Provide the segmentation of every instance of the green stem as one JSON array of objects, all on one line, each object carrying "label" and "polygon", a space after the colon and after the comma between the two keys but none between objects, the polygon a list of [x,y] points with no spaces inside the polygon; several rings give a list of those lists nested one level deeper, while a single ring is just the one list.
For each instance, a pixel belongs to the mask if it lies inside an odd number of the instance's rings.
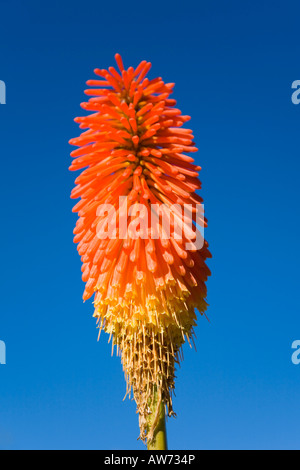
[{"label": "green stem", "polygon": [[[161,401],[159,409],[159,414],[156,420],[157,423],[154,432],[152,440],[147,443],[147,450],[167,450],[167,438],[166,429],[165,410],[165,406]],[[149,425],[150,427],[155,417],[157,415],[157,411],[158,399],[157,391],[155,391],[151,408],[152,408],[152,413],[149,419]]]}]

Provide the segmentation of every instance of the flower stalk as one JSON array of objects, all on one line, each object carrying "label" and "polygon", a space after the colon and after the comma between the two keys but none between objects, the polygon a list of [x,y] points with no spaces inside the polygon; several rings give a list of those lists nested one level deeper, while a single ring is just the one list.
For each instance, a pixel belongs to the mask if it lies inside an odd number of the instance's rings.
[{"label": "flower stalk", "polygon": [[152,435],[148,435],[147,444],[147,448],[149,451],[158,450],[168,450],[167,443],[166,421],[165,414],[165,406],[160,398],[156,388],[154,395],[151,407],[151,413],[148,419],[148,430],[153,429]]}]

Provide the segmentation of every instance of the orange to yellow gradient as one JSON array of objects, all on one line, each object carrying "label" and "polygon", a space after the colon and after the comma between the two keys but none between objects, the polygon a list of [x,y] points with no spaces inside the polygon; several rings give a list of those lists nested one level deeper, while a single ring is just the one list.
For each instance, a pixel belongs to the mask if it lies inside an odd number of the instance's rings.
[{"label": "orange to yellow gradient", "polygon": [[[83,280],[86,284],[83,299],[87,300],[94,294],[95,317],[99,328],[109,334],[121,357],[127,383],[127,394],[133,393],[139,415],[140,437],[144,440],[152,440],[154,429],[149,423],[149,414],[157,412],[163,402],[169,415],[174,414],[172,403],[176,365],[181,359],[181,348],[184,342],[192,340],[196,323],[196,309],[203,315],[206,309],[206,281],[210,273],[205,261],[210,255],[206,241],[199,250],[193,241],[193,235],[184,234],[180,240],[172,232],[170,237],[154,236],[150,229],[144,237],[122,237],[117,221],[115,236],[104,238],[98,236],[99,227],[106,223],[108,215],[99,214],[99,205],[108,204],[118,213],[134,222],[139,212],[132,210],[129,216],[127,211],[137,205],[145,207],[147,216],[153,211],[152,207],[163,205],[170,208],[189,205],[191,218],[195,221],[196,206],[202,203],[202,199],[196,192],[201,186],[197,175],[200,169],[189,154],[197,151],[191,130],[181,127],[191,118],[182,115],[180,110],[176,108],[176,101],[170,98],[174,84],[166,84],[160,77],[150,80],[146,77],[152,64],[142,61],[135,70],[132,66],[125,70],[121,57],[117,53],[116,58],[118,69],[111,67],[107,70],[96,69],[95,74],[101,78],[87,81],[89,88],[85,93],[91,97],[88,102],[82,103],[81,107],[91,114],[75,119],[83,131],[80,137],[71,140],[70,144],[80,147],[71,153],[74,158],[70,170],[83,170],[76,180],[76,186],[72,193],[72,198],[81,198],[73,210],[80,215],[74,232],[79,254],[82,260]],[[119,199],[126,196],[127,209],[119,204]],[[157,410],[151,406],[154,394]],[[176,229],[176,213],[171,226]]]}]

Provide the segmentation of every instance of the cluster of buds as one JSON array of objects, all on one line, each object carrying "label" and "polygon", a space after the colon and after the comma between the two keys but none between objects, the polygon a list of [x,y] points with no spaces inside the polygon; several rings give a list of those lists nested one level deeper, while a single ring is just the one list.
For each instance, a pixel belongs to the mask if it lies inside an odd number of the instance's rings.
[{"label": "cluster of buds", "polygon": [[[152,65],[143,60],[137,68],[124,68],[121,57],[117,53],[116,60],[119,69],[94,70],[99,79],[87,81],[90,87],[85,93],[91,96],[88,102],[82,103],[82,108],[93,113],[75,120],[84,131],[81,135],[69,142],[79,148],[72,152],[73,161],[70,170],[82,170],[71,196],[80,200],[73,210],[80,215],[74,232],[79,254],[82,260],[83,280],[86,284],[83,299],[87,300],[94,295],[95,316],[99,329],[107,333],[121,358],[127,383],[127,394],[133,393],[139,415],[141,440],[152,440],[156,416],[161,403],[165,404],[168,415],[174,414],[172,403],[176,366],[182,358],[182,345],[187,341],[192,343],[196,321],[196,309],[202,316],[207,308],[205,283],[210,273],[205,261],[210,255],[207,243],[203,238],[200,244],[196,242],[198,225],[203,227],[207,224],[200,207],[203,201],[196,191],[201,188],[198,176],[200,168],[188,154],[197,151],[191,130],[181,127],[191,118],[182,115],[171,95],[174,84],[165,84],[161,78],[150,80],[146,77]],[[166,216],[170,230],[166,233],[165,223],[161,219],[160,209]],[[124,235],[124,217],[126,222],[126,235]]]}]

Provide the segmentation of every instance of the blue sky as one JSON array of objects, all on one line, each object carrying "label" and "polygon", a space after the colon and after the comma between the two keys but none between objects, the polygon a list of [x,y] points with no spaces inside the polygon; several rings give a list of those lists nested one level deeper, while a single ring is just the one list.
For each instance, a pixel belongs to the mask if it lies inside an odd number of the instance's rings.
[{"label": "blue sky", "polygon": [[72,242],[76,217],[71,211],[73,203],[69,198],[75,175],[67,171],[70,163],[68,140],[79,133],[73,118],[81,113],[79,103],[84,100],[83,90],[95,67],[105,68],[113,64],[115,52],[121,53],[126,66],[137,65],[143,58],[152,62],[151,77],[162,76],[165,81],[176,83],[174,96],[183,112],[192,116],[191,124],[199,150],[195,161],[203,167],[201,177],[209,228],[205,231],[214,257],[209,264],[213,274],[208,284],[209,323],[200,318],[197,330],[197,353],[185,346],[185,360],[177,374],[175,406],[178,418],[168,420],[169,449],[300,449],[300,366],[291,364],[292,342],[300,339],[299,267],[300,263],[299,235],[300,173],[299,148],[300,107],[291,102],[293,80],[300,80],[299,53],[300,6],[298,1],[189,1],[116,2],[54,0],[50,2],[1,0],[0,79],[6,82],[8,104],[0,106],[1,192],[1,294],[0,339],[7,345],[7,366],[0,365],[0,449],[144,449],[138,437],[138,422],[133,401],[123,401],[125,385],[119,358],[110,358],[110,347],[104,334],[98,344],[92,302],[83,303],[80,259]]}]

